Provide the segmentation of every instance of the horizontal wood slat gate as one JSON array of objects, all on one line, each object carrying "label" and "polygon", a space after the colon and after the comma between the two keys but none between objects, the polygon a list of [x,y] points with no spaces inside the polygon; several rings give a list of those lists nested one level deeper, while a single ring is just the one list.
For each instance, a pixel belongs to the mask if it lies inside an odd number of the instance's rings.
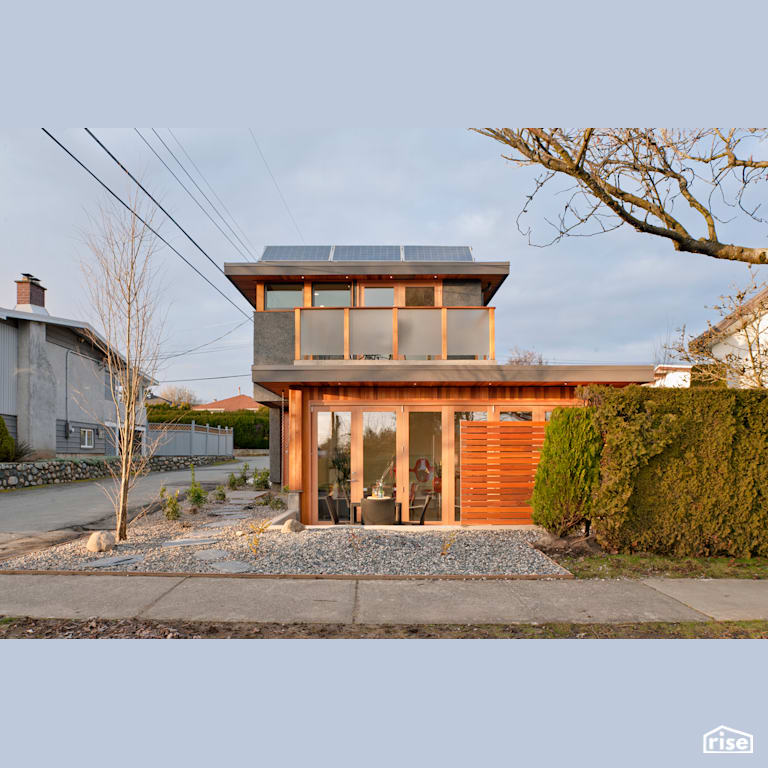
[{"label": "horizontal wood slat gate", "polygon": [[532,524],[532,511],[529,501],[532,495],[535,475],[545,435],[546,422],[489,422],[467,421],[461,423],[460,472],[461,524]]}]

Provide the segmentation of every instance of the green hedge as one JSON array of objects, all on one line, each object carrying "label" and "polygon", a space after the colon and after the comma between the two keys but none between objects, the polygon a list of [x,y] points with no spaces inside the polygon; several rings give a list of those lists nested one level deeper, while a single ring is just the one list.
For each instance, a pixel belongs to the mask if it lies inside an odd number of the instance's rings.
[{"label": "green hedge", "polygon": [[[593,530],[600,544],[610,551],[626,552],[641,551],[682,556],[726,555],[731,556],[768,555],[768,391],[710,388],[660,389],[632,386],[627,388],[589,387],[581,390],[602,436],[599,482],[593,489],[590,516]],[[549,430],[543,451],[569,450],[560,432]],[[572,445],[572,462],[584,461],[577,455],[578,445]]]},{"label": "green hedge", "polygon": [[178,408],[171,406],[153,405],[146,407],[147,417],[150,422],[167,422],[190,423],[194,420],[196,424],[205,425],[233,427],[233,440],[235,448],[246,448],[250,449],[269,448],[269,417],[267,408],[263,407],[256,411],[242,410],[227,412],[195,411],[183,408]]},{"label": "green hedge", "polygon": [[588,525],[592,515],[592,495],[598,481],[602,442],[600,433],[596,425],[594,410],[587,408],[558,408],[553,413],[547,429],[547,436],[541,452],[532,499],[533,521],[559,537]]},{"label": "green hedge", "polygon": [[16,451],[15,450],[15,442],[10,434],[2,417],[0,417],[0,462],[9,462],[14,460]]}]

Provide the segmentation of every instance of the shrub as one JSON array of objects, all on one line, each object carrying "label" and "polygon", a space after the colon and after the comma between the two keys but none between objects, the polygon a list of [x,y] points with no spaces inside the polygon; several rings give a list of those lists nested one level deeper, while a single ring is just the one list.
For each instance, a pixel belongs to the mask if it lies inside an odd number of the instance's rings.
[{"label": "shrub", "polygon": [[286,502],[280,497],[270,492],[264,494],[257,499],[256,504],[260,506],[267,506],[274,510],[283,510],[287,508]]},{"label": "shrub", "polygon": [[241,486],[245,485],[248,480],[248,474],[250,470],[249,464],[247,462],[242,465],[238,478],[238,481]]},{"label": "shrub", "polygon": [[239,483],[238,478],[234,473],[230,473],[228,477],[227,483],[230,490],[235,490],[239,487]]},{"label": "shrub", "polygon": [[260,490],[267,490],[270,486],[270,473],[269,469],[264,469],[262,470],[257,470],[254,474],[254,488]]},{"label": "shrub", "polygon": [[179,491],[177,490],[174,495],[166,495],[166,491],[165,487],[162,487],[160,493],[161,500],[163,501],[163,506],[164,514],[167,520],[177,520],[180,516]]},{"label": "shrub", "polygon": [[3,419],[0,416],[0,461],[4,462],[8,462],[16,460],[16,447],[15,442],[11,436]]},{"label": "shrub", "polygon": [[218,485],[215,489],[213,493],[215,501],[224,502],[228,499],[227,498],[226,492],[223,485]]},{"label": "shrub", "polygon": [[741,390],[717,388],[660,389],[631,386],[623,389],[593,386],[580,392],[594,408],[597,425],[604,438],[600,470],[600,483],[594,498],[593,526],[599,542],[608,550],[624,552],[642,551],[679,556],[729,555],[736,558],[768,554],[768,392],[764,390]]},{"label": "shrub", "polygon": [[190,463],[191,475],[191,483],[186,495],[187,500],[195,511],[201,507],[207,500],[208,494],[196,480],[195,476],[194,465]]},{"label": "shrub", "polygon": [[556,408],[547,429],[546,437],[541,453],[531,502],[533,507],[533,521],[555,535],[562,536],[583,526],[589,531],[592,508],[592,495],[598,481],[602,440],[596,425],[594,408]]}]

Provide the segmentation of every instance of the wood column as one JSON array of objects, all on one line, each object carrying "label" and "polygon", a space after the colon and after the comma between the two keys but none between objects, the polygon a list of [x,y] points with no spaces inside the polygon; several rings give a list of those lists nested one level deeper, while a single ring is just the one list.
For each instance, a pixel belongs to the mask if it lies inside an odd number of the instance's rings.
[{"label": "wood column", "polygon": [[288,394],[289,418],[288,431],[288,486],[290,491],[303,491],[303,441],[304,443],[302,412],[302,391],[297,389],[289,389]]}]

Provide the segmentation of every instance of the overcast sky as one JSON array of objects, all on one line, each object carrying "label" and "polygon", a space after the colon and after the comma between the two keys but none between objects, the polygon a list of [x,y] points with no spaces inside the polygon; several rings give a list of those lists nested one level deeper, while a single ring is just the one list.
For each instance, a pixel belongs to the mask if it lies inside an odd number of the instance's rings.
[{"label": "overcast sky", "polygon": [[[677,252],[666,242],[625,229],[590,239],[568,239],[546,249],[531,247],[514,222],[531,188],[531,171],[513,167],[500,158],[500,147],[490,140],[458,128],[377,131],[366,126],[349,132],[290,129],[279,132],[254,130],[306,244],[425,244],[472,245],[476,259],[510,261],[510,276],[495,298],[498,359],[514,346],[537,349],[550,362],[651,362],[665,338],[685,323],[693,331],[705,330],[709,306],[735,282],[745,282],[746,266]],[[103,199],[99,186],[39,130],[0,133],[0,306],[14,307],[15,280],[22,271],[36,274],[47,288],[47,307],[53,315],[90,320],[78,262],[88,256],[83,243],[89,215]],[[257,256],[265,245],[302,243],[246,128],[214,131],[172,130],[240,225]],[[167,249],[161,252],[168,305],[165,352],[173,353],[202,344],[235,327],[244,318]],[[132,130],[92,129],[132,172],[142,175],[145,185],[219,264],[243,260]],[[212,347],[168,363],[160,372],[161,381],[241,374],[239,378],[188,383],[205,400],[249,391],[252,350],[248,323]],[[50,129],[115,190],[126,192],[126,178],[82,129]],[[248,304],[169,221],[162,226],[163,235],[244,310]],[[737,221],[726,230],[729,239],[751,246],[764,243],[765,234]],[[200,196],[150,130],[141,129],[175,172]],[[543,204],[530,220],[538,234],[547,236],[542,216],[554,208]],[[165,129],[156,129],[191,171],[196,174]]]}]

